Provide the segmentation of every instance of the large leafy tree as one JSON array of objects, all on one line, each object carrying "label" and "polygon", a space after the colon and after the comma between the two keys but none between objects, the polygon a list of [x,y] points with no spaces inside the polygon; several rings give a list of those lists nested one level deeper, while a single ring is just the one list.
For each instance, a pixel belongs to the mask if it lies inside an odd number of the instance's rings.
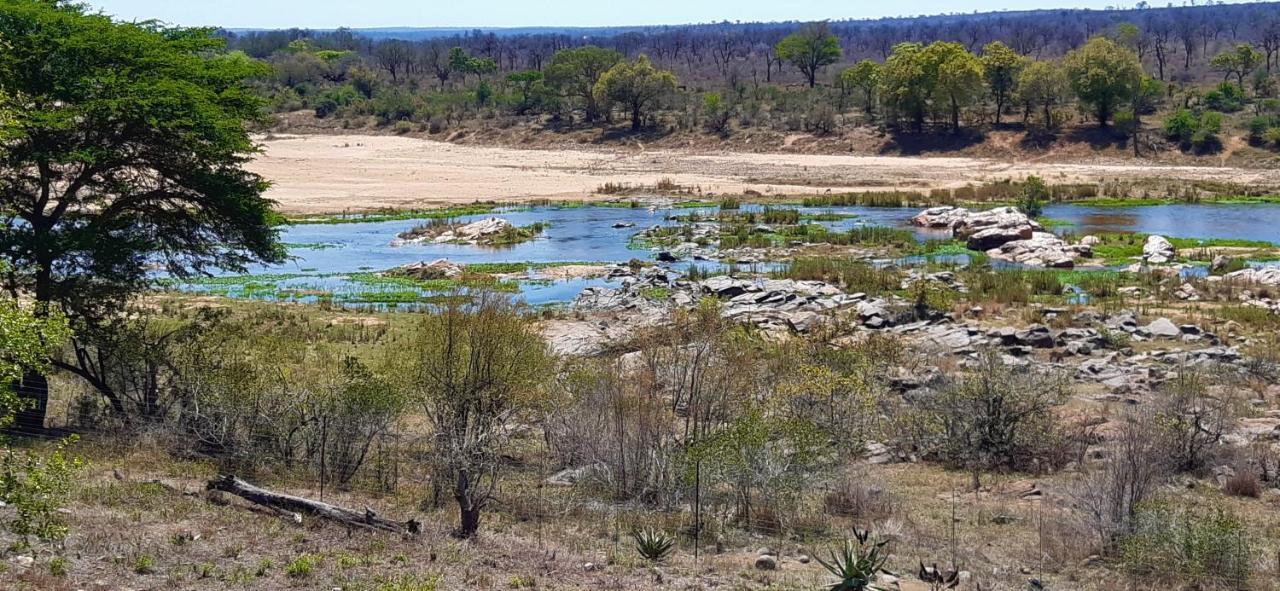
[{"label": "large leafy tree", "polygon": [[830,31],[828,26],[824,21],[806,25],[799,30],[783,38],[775,47],[776,54],[780,60],[789,62],[803,73],[810,88],[815,87],[817,74],[823,67],[836,63],[841,58],[841,50],[838,40]]},{"label": "large leafy tree", "polygon": [[1264,56],[1249,43],[1241,43],[1228,50],[1214,57],[1211,62],[1211,67],[1217,71],[1221,72],[1227,77],[1235,77],[1240,88],[1244,90],[1244,79],[1262,65]]},{"label": "large leafy tree", "polygon": [[663,96],[676,90],[677,80],[673,72],[657,69],[646,56],[642,55],[632,63],[620,62],[603,75],[597,84],[596,90],[597,100],[601,102],[610,101],[624,105],[630,113],[632,131],[642,129],[644,112]]},{"label": "large leafy tree", "polygon": [[1082,47],[1069,53],[1064,60],[1065,69],[1072,89],[1080,101],[1093,108],[1100,126],[1105,128],[1118,107],[1129,104],[1138,91],[1143,79],[1143,68],[1135,53],[1103,37],[1093,37]]},{"label": "large leafy tree", "polygon": [[[204,29],[170,29],[154,23],[118,23],[105,16],[87,13],[81,5],[58,1],[0,0],[0,88],[11,100],[0,137],[0,251],[11,266],[2,276],[3,287],[14,295],[27,295],[66,314],[79,335],[90,335],[152,281],[149,271],[157,266],[178,277],[221,269],[240,270],[250,263],[280,261],[284,255],[271,224],[272,203],[262,196],[269,183],[243,168],[256,151],[245,125],[260,116],[262,103],[250,90],[247,80],[269,73],[265,66],[241,54],[225,52],[223,42]],[[86,378],[122,410],[106,383],[94,372],[92,342],[76,340],[76,360],[57,364]]]},{"label": "large leafy tree", "polygon": [[881,74],[881,65],[871,60],[863,60],[854,66],[846,69],[841,74],[841,84],[849,88],[856,88],[862,92],[864,101],[864,109],[868,114],[874,110],[874,100],[875,91],[879,87]]},{"label": "large leafy tree", "polygon": [[596,93],[596,86],[602,76],[624,58],[619,52],[594,46],[585,46],[580,48],[561,50],[554,55],[546,73],[547,84],[566,96],[581,100],[587,122],[598,121],[601,111]]},{"label": "large leafy tree", "polygon": [[926,48],[925,53],[927,70],[933,73],[931,78],[936,87],[935,94],[939,99],[944,100],[951,117],[953,131],[959,131],[961,110],[975,101],[981,93],[983,86],[983,64],[960,43],[948,42],[935,42]]},{"label": "large leafy tree", "polygon": [[929,108],[934,86],[924,53],[925,48],[921,43],[905,42],[895,46],[882,68],[880,76],[882,103],[900,117],[904,117],[910,120],[913,128],[917,133],[923,130],[924,120]]},{"label": "large leafy tree", "polygon": [[1065,102],[1070,90],[1070,84],[1060,64],[1052,61],[1033,61],[1019,73],[1017,91],[1020,98],[1027,107],[1027,113],[1037,108],[1043,112],[1043,123],[1046,130],[1054,129],[1053,109]]},{"label": "large leafy tree", "polygon": [[1019,75],[1026,65],[1028,60],[1023,56],[1003,43],[996,41],[985,46],[983,50],[982,64],[986,81],[996,106],[995,119],[996,126],[1000,124],[1003,112],[1013,94],[1016,87]]}]

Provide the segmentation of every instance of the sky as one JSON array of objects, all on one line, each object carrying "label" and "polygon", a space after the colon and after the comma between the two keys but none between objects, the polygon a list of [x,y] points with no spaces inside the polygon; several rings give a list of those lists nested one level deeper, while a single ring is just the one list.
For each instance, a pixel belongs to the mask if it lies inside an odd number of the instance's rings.
[{"label": "sky", "polygon": [[[452,0],[87,0],[90,5],[123,20],[157,19],[175,25],[239,28],[434,27],[476,27],[654,25],[723,21],[766,21],[871,18],[962,12],[1035,9],[1040,8],[1104,8],[1110,6],[1131,6],[1138,0],[903,0],[887,1],[847,0],[579,0],[484,0],[475,3]],[[1167,2],[1158,0],[1150,3],[1161,7]]]}]

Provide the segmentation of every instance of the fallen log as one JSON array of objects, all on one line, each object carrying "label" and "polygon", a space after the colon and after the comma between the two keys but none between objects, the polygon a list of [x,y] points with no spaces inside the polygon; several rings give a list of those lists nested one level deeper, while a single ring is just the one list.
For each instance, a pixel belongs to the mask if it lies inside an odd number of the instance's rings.
[{"label": "fallen log", "polygon": [[243,498],[255,504],[283,513],[307,514],[342,523],[349,526],[413,535],[421,532],[421,523],[412,519],[405,522],[399,522],[379,517],[375,512],[368,508],[361,512],[298,496],[275,492],[252,485],[232,475],[223,475],[207,482],[206,490],[226,492]]}]

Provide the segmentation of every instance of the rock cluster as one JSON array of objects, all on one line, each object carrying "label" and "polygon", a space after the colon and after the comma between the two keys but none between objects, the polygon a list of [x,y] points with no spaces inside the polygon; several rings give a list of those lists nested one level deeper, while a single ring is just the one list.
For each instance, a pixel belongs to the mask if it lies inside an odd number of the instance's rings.
[{"label": "rock cluster", "polygon": [[984,251],[991,257],[1030,266],[1073,267],[1077,259],[1092,257],[1092,242],[1072,245],[1053,234],[1045,231],[1038,222],[1012,207],[1002,207],[979,211],[971,211],[961,207],[944,206],[927,209],[911,219],[915,226],[930,228],[949,229],[955,238],[964,239],[969,249]]},{"label": "rock cluster", "polygon": [[400,234],[393,242],[392,246],[399,246],[409,244],[433,243],[482,244],[492,237],[508,232],[516,227],[504,218],[491,217],[459,226],[437,225],[430,225],[422,226]]},{"label": "rock cluster", "polygon": [[1170,262],[1175,258],[1177,253],[1175,248],[1171,242],[1163,236],[1156,235],[1152,235],[1147,237],[1143,247],[1143,261],[1149,264],[1165,264]]},{"label": "rock cluster", "polygon": [[457,279],[461,277],[465,270],[464,266],[454,263],[442,258],[429,263],[425,262],[413,263],[399,267],[389,272],[391,275],[406,277],[422,281],[428,280]]}]

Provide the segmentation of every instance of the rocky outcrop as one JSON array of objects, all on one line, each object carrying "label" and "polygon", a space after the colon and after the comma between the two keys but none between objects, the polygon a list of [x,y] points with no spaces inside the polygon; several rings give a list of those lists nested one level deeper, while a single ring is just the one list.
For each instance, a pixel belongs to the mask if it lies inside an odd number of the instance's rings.
[{"label": "rocky outcrop", "polygon": [[510,236],[513,232],[520,231],[528,232],[530,237],[536,236],[537,232],[526,228],[522,230],[505,219],[494,217],[490,217],[466,224],[457,225],[445,224],[428,224],[414,228],[401,234],[392,242],[393,247],[411,244],[433,243],[440,244],[448,243],[459,244],[492,244],[498,236]]},{"label": "rocky outcrop", "polygon": [[451,280],[460,278],[464,272],[465,267],[442,258],[429,263],[425,262],[414,263],[394,269],[387,273],[395,276],[406,277],[421,281],[447,279]]},{"label": "rocky outcrop", "polygon": [[1092,257],[1092,247],[1083,243],[1074,245],[1070,244],[1054,234],[1046,232],[1033,232],[1032,237],[1024,240],[1014,240],[987,251],[988,257],[1036,267],[1070,268],[1076,265],[1077,259]]},{"label": "rocky outcrop", "polygon": [[1280,286],[1280,267],[1252,267],[1229,273],[1223,276],[1223,280],[1230,280],[1245,283],[1255,283],[1267,285]]},{"label": "rocky outcrop", "polygon": [[1042,230],[1041,225],[1013,207],[1000,207],[987,210],[975,211],[957,207],[945,206],[926,209],[912,219],[913,225],[930,228],[949,228],[954,237],[966,240],[969,249],[987,251],[1001,246],[1009,242],[1033,239],[1036,232]]},{"label": "rocky outcrop", "polygon": [[1176,249],[1170,241],[1162,236],[1156,235],[1152,235],[1147,237],[1143,247],[1143,261],[1149,264],[1165,264],[1171,262],[1177,255]]}]

